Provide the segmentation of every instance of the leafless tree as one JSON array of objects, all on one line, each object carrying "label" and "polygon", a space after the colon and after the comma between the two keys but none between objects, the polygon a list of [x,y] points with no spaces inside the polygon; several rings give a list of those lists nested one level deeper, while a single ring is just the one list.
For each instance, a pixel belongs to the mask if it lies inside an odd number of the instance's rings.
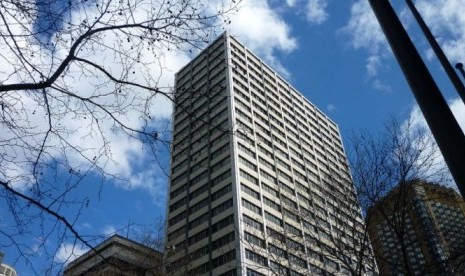
[{"label": "leafless tree", "polygon": [[[59,242],[69,238],[88,247],[92,246],[91,239],[80,235],[74,226],[80,213],[89,203],[87,196],[74,193],[89,174],[103,182],[109,179],[128,182],[128,175],[118,171],[119,162],[115,137],[123,139],[123,143],[132,143],[153,153],[150,162],[158,163],[159,147],[170,143],[169,125],[158,122],[159,109],[176,101],[166,77],[167,63],[177,55],[204,47],[222,27],[230,22],[228,17],[237,7],[236,1],[216,1],[186,0],[178,1],[156,0],[117,1],[107,0],[41,0],[35,1],[8,0],[0,2],[0,122],[0,194],[2,210],[0,236],[0,247],[15,247],[25,262],[36,253],[25,240],[41,239],[43,245],[50,236],[58,237]],[[65,215],[63,210],[73,210]]]},{"label": "leafless tree", "polygon": [[[351,162],[352,172],[358,195],[364,213],[366,224],[366,229],[370,234],[381,274],[386,271],[384,266],[397,267],[399,272],[408,274],[433,272],[432,264],[425,264],[421,267],[414,267],[412,259],[408,252],[416,248],[423,251],[422,245],[428,242],[427,237],[419,238],[411,233],[415,227],[420,227],[421,221],[415,221],[411,215],[414,209],[414,203],[411,196],[411,184],[420,181],[426,181],[445,184],[450,183],[450,176],[443,162],[432,135],[424,129],[414,125],[410,119],[406,123],[400,124],[395,121],[387,125],[385,130],[377,136],[362,131],[353,136],[350,142],[352,151],[349,156]],[[381,237],[387,233],[392,234],[391,246],[397,247],[396,256],[388,256],[385,251],[381,250]],[[381,228],[385,232],[382,236],[377,234]],[[389,194],[389,200],[384,200]],[[387,246],[385,240],[383,246]]]},{"label": "leafless tree", "polygon": [[[256,265],[257,271],[267,271],[273,275],[290,275],[297,273],[305,275],[309,273],[321,274],[325,271],[335,274],[352,275],[365,275],[376,271],[373,256],[359,205],[354,194],[352,196],[344,194],[350,190],[338,191],[336,182],[347,181],[341,179],[339,175],[325,179],[325,183],[332,181],[331,185],[319,185],[318,189],[324,192],[324,197],[314,194],[311,199],[299,196],[300,205],[282,197],[279,204],[278,199],[264,198],[264,204],[278,212],[274,214],[264,209],[267,222],[266,226],[250,218],[244,217],[244,223],[245,227],[241,239],[253,252],[266,259],[266,264]],[[346,183],[339,183],[341,187],[351,187]],[[278,216],[280,212],[283,216]]]},{"label": "leafless tree", "polygon": [[[264,203],[284,215],[271,219],[272,226],[250,232],[255,238],[245,233],[243,238],[249,246],[268,260],[268,270],[278,275],[284,275],[289,273],[288,261],[291,253],[310,264],[318,264],[318,267],[310,267],[314,273],[318,273],[319,266],[332,273],[359,275],[375,274],[377,270],[370,239],[370,231],[376,228],[374,213],[367,211],[376,206],[381,213],[376,215],[383,220],[396,236],[400,250],[396,262],[389,265],[401,266],[400,270],[411,274],[416,271],[411,265],[408,255],[412,242],[409,234],[411,223],[408,219],[412,202],[408,201],[406,196],[408,184],[419,179],[442,183],[450,183],[450,176],[441,158],[430,133],[416,126],[410,121],[403,124],[392,121],[378,137],[363,131],[354,134],[349,143],[349,159],[354,179],[347,179],[343,176],[336,174],[324,176],[316,189],[323,191],[323,196],[314,195],[311,199],[299,198],[300,204],[287,201]],[[399,189],[401,193],[392,204],[376,204],[394,189]],[[302,225],[303,232],[299,233],[287,225],[286,221],[295,221]],[[426,264],[421,272],[430,273],[435,271],[431,264]],[[390,261],[378,251],[375,251],[377,259]],[[350,186],[347,181],[355,183],[355,190],[343,189]],[[273,262],[279,264],[287,264],[282,267],[278,265],[269,265]],[[419,243],[426,243],[422,239]]]}]

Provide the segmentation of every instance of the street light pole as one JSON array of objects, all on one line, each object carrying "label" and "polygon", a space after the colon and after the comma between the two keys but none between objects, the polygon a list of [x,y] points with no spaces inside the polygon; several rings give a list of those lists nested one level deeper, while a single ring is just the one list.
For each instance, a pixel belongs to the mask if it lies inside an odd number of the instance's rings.
[{"label": "street light pole", "polygon": [[462,100],[465,104],[465,87],[463,83],[456,72],[444,53],[428,27],[418,11],[415,6],[412,0],[405,0],[413,15],[418,23],[429,43],[439,60],[442,66],[446,72],[449,78],[453,84]]},{"label": "street light pole", "polygon": [[388,0],[368,0],[381,26],[395,56],[406,78],[420,108],[445,160],[463,198],[465,198],[465,137],[442,94],[416,49]]}]

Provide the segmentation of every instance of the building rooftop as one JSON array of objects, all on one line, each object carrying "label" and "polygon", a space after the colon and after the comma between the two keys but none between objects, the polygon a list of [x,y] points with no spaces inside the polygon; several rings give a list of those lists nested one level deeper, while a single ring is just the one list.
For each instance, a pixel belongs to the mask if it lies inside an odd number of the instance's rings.
[{"label": "building rooftop", "polygon": [[157,275],[162,272],[162,253],[154,249],[137,242],[131,240],[118,235],[114,235],[84,254],[68,264],[64,271],[64,275],[88,275],[89,273],[93,275],[113,275],[116,273],[119,275]]}]

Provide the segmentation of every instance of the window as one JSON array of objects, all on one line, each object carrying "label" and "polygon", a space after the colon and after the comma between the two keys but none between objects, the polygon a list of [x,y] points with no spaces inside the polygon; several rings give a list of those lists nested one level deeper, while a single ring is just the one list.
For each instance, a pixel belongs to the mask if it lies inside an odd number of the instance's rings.
[{"label": "window", "polygon": [[293,200],[283,195],[282,194],[282,198],[281,199],[285,206],[286,205],[290,207],[292,208],[290,209],[297,210],[298,208],[297,203]]},{"label": "window", "polygon": [[306,261],[298,257],[291,254],[290,253],[289,258],[290,262],[303,268],[307,268],[307,264]]},{"label": "window", "polygon": [[265,276],[265,274],[263,274],[249,268],[247,268],[247,272],[246,276]]},{"label": "window", "polygon": [[212,180],[211,181],[211,185],[212,187],[215,186],[220,183],[226,179],[228,179],[230,177],[231,173],[230,171],[227,171],[223,173]]},{"label": "window", "polygon": [[208,184],[206,184],[202,186],[189,194],[189,199],[191,200],[197,197],[202,194],[206,191],[207,191],[209,187]]},{"label": "window", "polygon": [[203,208],[208,205],[210,201],[208,197],[204,199],[195,204],[189,208],[189,214],[192,214]]},{"label": "window", "polygon": [[261,208],[250,202],[244,199],[242,199],[242,206],[243,206],[248,209],[257,214],[261,215]]},{"label": "window", "polygon": [[243,184],[241,184],[241,190],[248,194],[249,195],[257,199],[260,199],[260,194],[254,190]]},{"label": "window", "polygon": [[233,185],[229,184],[228,185],[222,188],[211,195],[211,202],[215,201],[217,199],[221,198],[222,196],[227,194],[232,191],[232,186]]},{"label": "window", "polygon": [[184,211],[182,212],[169,220],[169,226],[175,225],[177,223],[181,221],[187,217],[187,211]]},{"label": "window", "polygon": [[256,185],[258,185],[258,181],[257,178],[254,177],[248,173],[242,170],[240,170],[240,176],[243,178]]},{"label": "window", "polygon": [[276,178],[274,177],[270,174],[263,170],[260,170],[260,175],[264,178],[273,183],[276,184],[277,182]]},{"label": "window", "polygon": [[186,226],[183,226],[178,229],[170,233],[169,232],[168,239],[168,240],[172,240],[175,239],[180,236],[186,233]]},{"label": "window", "polygon": [[215,240],[211,243],[211,249],[212,251],[222,247],[225,245],[226,245],[235,240],[235,233],[233,232],[230,233],[225,235]]},{"label": "window", "polygon": [[264,240],[259,238],[254,235],[251,234],[247,232],[244,232],[244,239],[249,243],[253,245],[260,246],[258,247],[265,248],[265,242]]},{"label": "window", "polygon": [[256,220],[249,217],[250,216],[243,215],[243,222],[247,225],[251,227],[260,231],[263,231],[263,224]]},{"label": "window", "polygon": [[212,234],[228,226],[229,225],[233,224],[234,220],[234,215],[231,215],[216,223],[211,226],[212,232]]},{"label": "window", "polygon": [[209,172],[207,171],[209,170],[207,170],[202,173],[196,176],[192,179],[191,178],[190,184],[191,186],[196,185],[196,184],[201,182],[202,181],[207,180]]},{"label": "window", "polygon": [[259,264],[265,266],[267,265],[267,261],[266,258],[258,254],[253,252],[253,251],[246,249],[246,254],[245,254],[247,259]]},{"label": "window", "polygon": [[[295,191],[290,187],[281,181],[279,181],[279,185],[281,188],[282,189],[288,193],[292,195],[295,195]],[[292,182],[293,181],[289,182],[292,183]]]},{"label": "window", "polygon": [[276,262],[272,261],[270,261],[270,267],[274,273],[272,274],[275,275],[288,275],[289,271],[290,270],[286,267]]},{"label": "window", "polygon": [[292,212],[286,209],[284,209],[284,212],[285,216],[289,217],[290,218],[296,222],[300,222],[300,220],[299,216],[294,213],[296,212]]},{"label": "window", "polygon": [[288,249],[292,249],[292,251],[299,251],[303,253],[305,252],[305,248],[304,247],[301,243],[295,241],[290,238],[287,239]]},{"label": "window", "polygon": [[273,245],[274,244],[269,244],[269,252],[276,255],[280,257],[282,257],[287,259],[287,255],[285,251],[282,249],[278,247]]},{"label": "window", "polygon": [[267,227],[266,230],[268,236],[281,242],[285,241],[284,240],[284,235],[276,231],[271,228]]},{"label": "window", "polygon": [[212,217],[217,215],[228,209],[233,206],[233,199],[230,199],[212,209]]},{"label": "window", "polygon": [[302,235],[301,231],[295,227],[287,223],[285,225],[285,229],[290,233],[291,233],[296,236],[301,237]]},{"label": "window", "polygon": [[266,191],[272,195],[276,197],[280,196],[279,195],[278,191],[274,189],[262,182],[261,185],[262,183],[262,189]]},{"label": "window", "polygon": [[274,171],[275,167],[274,169],[274,165],[263,158],[261,157],[259,157],[259,160],[260,164],[261,164]]},{"label": "window", "polygon": [[279,212],[281,212],[281,206],[273,201],[267,198],[268,197],[263,197],[263,201],[265,205],[269,206],[275,210]]},{"label": "window", "polygon": [[213,259],[211,262],[212,268],[215,268],[220,266],[234,259],[235,257],[235,251],[234,249],[230,251]]},{"label": "window", "polygon": [[204,214],[195,219],[190,222],[189,223],[189,229],[191,229],[201,224],[206,221],[207,221],[210,216],[210,215],[208,212]]},{"label": "window", "polygon": [[170,205],[169,209],[171,213],[172,212],[178,209],[186,204],[187,200],[187,196],[186,196],[182,198],[175,203],[171,205]]},{"label": "window", "polygon": [[257,171],[257,166],[250,161],[246,159],[241,156],[239,156],[239,161],[242,165],[243,164],[250,169],[254,171]]},{"label": "window", "polygon": [[230,160],[229,161],[229,156],[225,158],[215,164],[211,166],[210,171],[212,174],[221,168],[229,164]]},{"label": "window", "polygon": [[181,194],[188,189],[188,185],[186,184],[183,185],[170,193],[170,197],[173,198],[174,198],[179,195]]},{"label": "window", "polygon": [[287,174],[281,170],[279,168],[278,170],[278,175],[282,178],[286,180],[287,182],[292,183],[292,177]]},{"label": "window", "polygon": [[283,221],[277,217],[268,212],[265,212],[265,218],[269,221],[277,225],[282,226],[283,226]]}]

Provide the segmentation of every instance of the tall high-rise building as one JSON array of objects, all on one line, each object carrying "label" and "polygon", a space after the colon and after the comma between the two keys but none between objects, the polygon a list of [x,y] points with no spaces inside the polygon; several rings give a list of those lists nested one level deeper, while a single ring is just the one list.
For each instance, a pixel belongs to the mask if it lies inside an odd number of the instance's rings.
[{"label": "tall high-rise building", "polygon": [[465,271],[465,203],[459,194],[452,189],[436,184],[416,180],[397,187],[369,210],[369,216],[368,227],[379,270],[382,275],[463,275]]},{"label": "tall high-rise building", "polygon": [[[363,222],[337,125],[305,98],[287,82],[234,38],[225,33],[176,74],[176,102],[173,121],[173,138],[167,221],[167,273],[173,275],[276,275],[345,274],[357,265],[356,255],[348,252],[360,247],[353,233],[361,233]],[[362,271],[369,273],[373,268],[364,261]],[[369,249],[362,254],[371,255]]]}]

